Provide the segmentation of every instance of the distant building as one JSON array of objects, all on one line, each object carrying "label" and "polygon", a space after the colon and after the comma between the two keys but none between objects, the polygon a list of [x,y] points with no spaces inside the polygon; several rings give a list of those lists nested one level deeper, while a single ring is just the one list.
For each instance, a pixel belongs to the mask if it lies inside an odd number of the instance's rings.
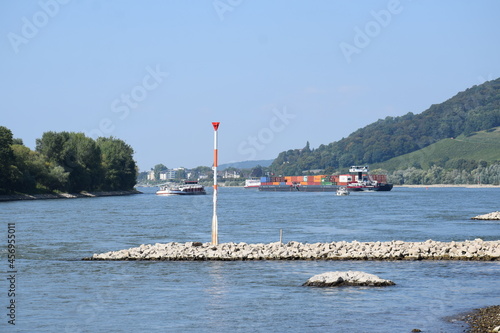
[{"label": "distant building", "polygon": [[168,169],[164,171],[160,172],[159,176],[160,180],[167,180],[176,179],[179,175],[180,177],[179,172],[181,170],[185,170],[182,168],[178,168],[174,169]]},{"label": "distant building", "polygon": [[228,171],[226,170],[223,175],[223,178],[240,178],[240,174],[238,172],[234,171]]},{"label": "distant building", "polygon": [[169,179],[167,173],[167,171],[163,171],[161,172],[160,172],[159,176],[160,180],[164,180],[165,181]]},{"label": "distant building", "polygon": [[155,181],[156,180],[154,171],[153,170],[149,170],[151,171],[148,171],[147,176],[147,180]]}]

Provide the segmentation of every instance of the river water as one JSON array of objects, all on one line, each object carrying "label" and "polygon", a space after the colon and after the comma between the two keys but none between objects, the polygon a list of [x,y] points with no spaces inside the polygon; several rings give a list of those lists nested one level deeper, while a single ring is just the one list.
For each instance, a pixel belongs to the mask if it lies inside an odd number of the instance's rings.
[{"label": "river water", "polygon": [[[211,238],[212,192],[205,196],[161,197],[154,195],[155,188],[139,188],[145,194],[132,196],[13,202],[0,202],[0,252],[0,332],[138,332],[147,331],[170,332],[408,332],[416,328],[426,332],[463,332],[463,324],[448,317],[479,307],[500,304],[500,262],[420,261],[409,262],[337,261],[127,262],[80,261],[92,254],[156,243],[197,241],[209,242]],[[500,209],[500,189],[438,188],[396,188],[388,193],[353,193],[349,196],[337,197],[334,193],[262,192],[240,188],[220,188],[218,210],[220,242],[268,243],[278,241],[281,228],[284,242],[381,241],[401,240],[408,241],[462,241],[467,239],[500,240],[500,223],[492,221],[471,221],[470,217]],[[395,282],[396,286],[380,288],[310,288],[301,286],[311,275],[338,270],[361,270]],[[9,267],[7,247],[9,234],[15,236],[14,266]],[[13,300],[15,304],[14,314],[8,307]]]}]

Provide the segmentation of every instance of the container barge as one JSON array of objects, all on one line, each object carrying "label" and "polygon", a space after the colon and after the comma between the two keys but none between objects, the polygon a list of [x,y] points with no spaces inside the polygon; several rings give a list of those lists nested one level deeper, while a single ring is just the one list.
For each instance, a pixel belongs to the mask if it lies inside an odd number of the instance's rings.
[{"label": "container barge", "polygon": [[306,192],[334,192],[340,187],[345,187],[350,191],[390,191],[394,185],[387,183],[387,175],[369,175],[367,166],[353,166],[348,170],[353,174],[333,175],[290,176],[268,177],[261,177],[259,191],[280,191],[293,192],[297,191]]}]

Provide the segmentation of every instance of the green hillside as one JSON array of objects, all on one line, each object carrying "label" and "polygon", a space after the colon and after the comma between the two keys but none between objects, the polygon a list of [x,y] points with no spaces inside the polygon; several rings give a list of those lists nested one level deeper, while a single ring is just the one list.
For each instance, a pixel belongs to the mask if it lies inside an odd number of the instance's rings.
[{"label": "green hillside", "polygon": [[[488,130],[500,126],[500,78],[470,88],[439,104],[433,105],[426,110],[418,114],[409,113],[398,117],[385,117],[354,132],[347,137],[335,142],[320,146],[316,149],[310,149],[308,144],[302,149],[293,149],[280,153],[270,167],[271,171],[277,174],[292,175],[300,175],[305,170],[321,169],[328,173],[343,169],[351,165],[374,164],[382,162],[429,147],[423,154],[430,153],[433,148],[429,146],[439,143],[438,147],[447,143],[446,139],[457,137],[455,143],[460,142],[472,144],[470,135],[476,132]],[[468,148],[456,146],[456,151],[449,157],[453,159],[462,154],[461,158],[467,158]],[[475,140],[483,140],[482,136],[490,133],[474,135]],[[485,159],[471,149],[478,159]],[[424,155],[420,156],[425,159]]]},{"label": "green hillside", "polygon": [[483,161],[491,163],[500,161],[500,127],[496,127],[489,130],[477,132],[469,136],[461,135],[454,139],[449,138],[441,140],[420,150],[393,158],[385,162],[373,164],[371,169],[384,169],[390,171],[405,169],[412,167],[427,169],[434,165],[440,166],[444,168],[460,168],[468,161],[473,161],[478,162]]}]

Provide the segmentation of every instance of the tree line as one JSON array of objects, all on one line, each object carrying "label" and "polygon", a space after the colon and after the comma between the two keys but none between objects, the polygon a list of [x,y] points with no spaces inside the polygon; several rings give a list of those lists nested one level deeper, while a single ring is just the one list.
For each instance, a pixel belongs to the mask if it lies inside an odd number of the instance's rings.
[{"label": "tree line", "polygon": [[421,149],[442,139],[456,137],[462,134],[467,136],[474,132],[500,126],[500,78],[468,89],[440,104],[433,105],[427,110],[419,114],[408,113],[399,117],[387,117],[371,124],[352,133],[348,137],[326,145],[320,145],[317,149],[311,150],[308,145],[302,149],[295,149],[281,152],[270,167],[275,174],[300,175],[301,170],[321,169],[332,171],[352,165],[369,164],[380,162]]},{"label": "tree line", "polygon": [[13,193],[17,192],[26,193],[64,192],[99,191],[128,190],[133,189],[136,183],[137,169],[136,163],[133,159],[133,149],[123,141],[112,137],[106,138],[100,137],[95,140],[86,136],[82,133],[68,132],[45,132],[40,139],[36,139],[36,147],[34,151],[23,145],[22,139],[14,139],[10,129],[0,126],[0,193]]},{"label": "tree line", "polygon": [[[500,163],[494,163],[490,165],[480,163],[474,169],[466,168],[448,169],[435,165],[426,170],[413,167],[408,168],[404,170],[397,170],[391,173],[387,173],[389,182],[400,185],[406,184],[411,185],[451,184],[483,184],[500,185]],[[384,170],[374,170],[374,173],[380,172],[384,173]]]}]

